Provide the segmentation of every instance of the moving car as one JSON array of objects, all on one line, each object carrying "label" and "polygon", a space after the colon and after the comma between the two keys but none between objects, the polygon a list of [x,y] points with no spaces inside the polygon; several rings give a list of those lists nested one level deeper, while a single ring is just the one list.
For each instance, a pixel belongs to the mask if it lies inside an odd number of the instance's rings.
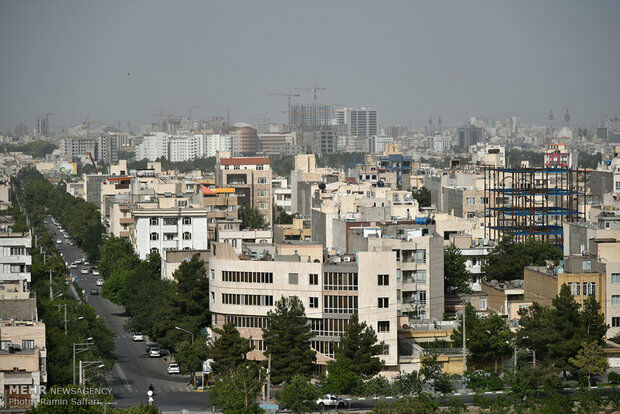
[{"label": "moving car", "polygon": [[149,357],[153,358],[156,357],[161,357],[161,352],[159,346],[151,346],[149,350]]},{"label": "moving car", "polygon": [[96,284],[98,286],[102,286],[104,284],[104,280],[102,278],[98,278],[100,279],[97,279]]},{"label": "moving car", "polygon": [[134,333],[132,337],[133,341],[137,342],[140,341],[144,341],[145,339],[144,335],[141,333]]},{"label": "moving car", "polygon": [[94,288],[90,290],[90,294],[93,295],[99,295],[99,290],[95,288]]},{"label": "moving car", "polygon": [[100,274],[98,269],[96,268],[95,267],[92,271],[92,274],[95,276],[99,276],[99,274]]},{"label": "moving car", "polygon": [[158,345],[156,343],[149,341],[147,341],[145,347],[146,353],[149,354],[151,347],[158,348]]},{"label": "moving car", "polygon": [[170,363],[167,369],[168,374],[180,374],[180,368],[178,364],[176,363]]},{"label": "moving car", "polygon": [[77,264],[75,263],[71,263],[69,267],[72,269],[76,269],[77,268]]},{"label": "moving car", "polygon": [[60,244],[58,245],[62,244],[62,240],[61,239],[57,239],[56,244]]},{"label": "moving car", "polygon": [[74,246],[74,242],[73,241],[69,241],[69,246]]},{"label": "moving car", "polygon": [[84,261],[83,264],[84,266],[88,266],[91,264],[87,261]]},{"label": "moving car", "polygon": [[345,406],[347,402],[343,399],[338,397],[338,396],[331,394],[326,394],[325,397],[317,399],[316,404],[322,409],[325,407],[332,407],[337,408],[340,406]]},{"label": "moving car", "polygon": [[87,274],[89,273],[89,269],[85,267],[84,266],[81,270],[81,274]]}]

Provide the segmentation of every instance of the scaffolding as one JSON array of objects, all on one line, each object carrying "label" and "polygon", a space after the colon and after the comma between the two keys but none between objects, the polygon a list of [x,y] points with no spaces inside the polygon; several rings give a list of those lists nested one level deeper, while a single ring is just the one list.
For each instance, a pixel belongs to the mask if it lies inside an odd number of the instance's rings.
[{"label": "scaffolding", "polygon": [[583,221],[586,205],[587,170],[560,168],[498,168],[486,167],[484,171],[484,216],[485,238],[499,240],[503,234],[510,233],[519,241],[531,238],[551,242],[560,246],[563,241],[563,222]]}]

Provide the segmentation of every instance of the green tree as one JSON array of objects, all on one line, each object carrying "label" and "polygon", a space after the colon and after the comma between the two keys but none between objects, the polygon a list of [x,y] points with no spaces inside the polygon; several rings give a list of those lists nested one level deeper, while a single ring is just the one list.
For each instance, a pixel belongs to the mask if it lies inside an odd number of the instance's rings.
[{"label": "green tree", "polygon": [[482,269],[486,276],[486,280],[493,280],[506,281],[523,278],[523,268],[526,266],[541,266],[545,265],[547,260],[552,260],[557,263],[563,256],[561,250],[549,242],[544,242],[532,239],[528,239],[522,243],[515,241],[513,236],[509,234],[505,234],[502,239],[485,258]]},{"label": "green tree", "polygon": [[173,275],[177,282],[176,285],[177,294],[175,306],[177,313],[183,316],[184,321],[183,325],[187,325],[192,332],[196,333],[210,324],[209,301],[209,280],[206,274],[206,268],[204,262],[196,252],[189,261],[183,261]]},{"label": "green tree", "polygon": [[580,314],[581,333],[580,338],[582,342],[590,342],[594,341],[603,345],[605,335],[609,326],[605,324],[605,318],[603,313],[602,313],[600,304],[596,299],[594,295],[590,295],[584,301]]},{"label": "green tree", "polygon": [[322,380],[322,389],[328,392],[336,394],[355,394],[363,388],[363,383],[362,379],[359,375],[352,371],[342,364],[328,363],[328,375]]},{"label": "green tree", "polygon": [[211,390],[211,394],[216,404],[222,408],[225,414],[257,414],[262,412],[256,400],[260,393],[263,383],[260,377],[265,378],[260,373],[260,368],[255,364],[249,364],[240,366],[224,373],[217,377]]},{"label": "green tree", "polygon": [[278,224],[292,224],[295,216],[293,214],[289,214],[284,211],[285,210],[281,211],[276,220],[277,225]]},{"label": "green tree", "polygon": [[609,365],[602,346],[596,341],[588,343],[584,342],[576,356],[569,358],[569,363],[579,370],[582,374],[586,376],[588,381],[588,389],[591,385],[591,379],[592,375],[597,375],[604,374]]},{"label": "green tree", "polygon": [[517,345],[520,347],[525,347],[533,351],[533,365],[535,368],[538,360],[545,360],[549,351],[548,345],[556,341],[557,334],[552,325],[551,320],[553,316],[551,309],[542,306],[537,303],[533,303],[530,307],[519,310],[520,319],[519,320],[519,329],[517,332]]},{"label": "green tree", "polygon": [[431,205],[431,192],[426,187],[422,187],[420,188],[412,191],[413,198],[418,201],[419,207],[430,207]]},{"label": "green tree", "polygon": [[218,339],[210,346],[210,356],[215,362],[211,365],[214,373],[220,373],[238,367],[246,361],[246,354],[252,350],[250,340],[242,337],[239,332],[232,323],[228,323],[219,328],[212,329],[214,332],[219,335]]},{"label": "green tree", "polygon": [[472,280],[470,272],[467,270],[465,265],[466,261],[459,248],[452,243],[444,249],[444,287],[446,292],[448,292],[450,288],[460,293],[470,293],[471,291],[468,282]]},{"label": "green tree", "polygon": [[271,377],[272,383],[277,384],[290,381],[295,374],[307,376],[312,373],[315,353],[310,346],[310,340],[313,336],[311,329],[306,317],[304,307],[298,297],[283,297],[275,303],[275,310],[267,312],[267,325],[263,330],[264,343],[267,349],[264,355],[271,354],[272,360],[272,368]]},{"label": "green tree", "polygon": [[364,378],[371,377],[379,373],[383,367],[383,364],[377,355],[381,355],[383,348],[383,343],[378,343],[376,334],[373,328],[368,326],[365,322],[359,322],[358,314],[354,313],[350,318],[346,328],[344,332],[341,336],[339,344],[334,352],[335,360],[329,364],[342,364],[346,369],[351,371]]},{"label": "green tree", "polygon": [[421,366],[420,373],[423,377],[425,382],[434,381],[438,379],[442,372],[443,368],[442,363],[438,361],[438,356],[435,354],[428,354],[421,357],[420,362]]},{"label": "green tree", "polygon": [[395,395],[404,395],[402,396],[412,395],[416,396],[421,394],[423,390],[423,381],[420,374],[417,371],[413,371],[409,373],[400,372],[394,379],[392,388]]},{"label": "green tree", "polygon": [[549,344],[549,355],[555,366],[564,371],[570,370],[572,365],[569,362],[569,358],[575,356],[581,346],[581,340],[579,335],[581,318],[579,311],[579,304],[576,303],[567,285],[563,284],[559,294],[553,299],[552,304],[554,308],[552,313],[551,326],[556,334],[556,341]]},{"label": "green tree", "polygon": [[180,344],[177,352],[175,355],[175,359],[179,364],[182,371],[190,374],[190,382],[195,385],[195,371],[202,371],[203,362],[208,358],[208,348],[205,336],[200,336],[193,343],[189,341],[184,341]]},{"label": "green tree", "polygon": [[252,229],[260,229],[265,227],[266,223],[264,215],[256,208],[248,205],[244,205],[238,209],[239,218],[241,219],[243,228]]},{"label": "green tree", "polygon": [[102,278],[107,279],[111,276],[113,272],[119,269],[123,270],[128,269],[133,269],[139,262],[139,258],[135,253],[132,245],[129,240],[112,236],[106,239],[101,247],[101,259],[99,264],[99,268]]},{"label": "green tree", "polygon": [[316,385],[311,384],[306,377],[299,375],[295,375],[290,382],[284,386],[280,394],[279,398],[290,411],[299,414],[313,411],[316,404],[316,399],[321,396],[321,392]]},{"label": "green tree", "polygon": [[371,413],[380,414],[430,414],[439,412],[439,404],[430,397],[424,394],[418,397],[404,397],[392,402],[378,402]]}]

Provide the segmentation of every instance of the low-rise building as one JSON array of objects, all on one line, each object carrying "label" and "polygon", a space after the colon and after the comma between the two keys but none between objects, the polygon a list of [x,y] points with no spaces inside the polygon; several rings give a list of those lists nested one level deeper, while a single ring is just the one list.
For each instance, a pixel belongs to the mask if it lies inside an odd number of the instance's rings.
[{"label": "low-rise building", "polygon": [[11,233],[0,233],[0,285],[7,283],[4,287],[5,292],[11,291],[24,292],[29,292],[30,288],[32,259],[30,255],[32,240],[31,234],[24,232],[13,232]]},{"label": "low-rise building", "polygon": [[242,221],[236,219],[228,218],[217,221],[217,242],[229,243],[233,248],[236,254],[242,254],[242,243],[272,243],[273,239],[272,230],[268,229],[241,229]]}]

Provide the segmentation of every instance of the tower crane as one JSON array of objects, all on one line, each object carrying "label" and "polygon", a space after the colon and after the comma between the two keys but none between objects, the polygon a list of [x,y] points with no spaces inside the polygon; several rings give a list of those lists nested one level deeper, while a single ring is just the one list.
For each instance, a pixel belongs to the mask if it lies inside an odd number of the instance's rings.
[{"label": "tower crane", "polygon": [[326,90],[326,88],[317,86],[316,82],[311,88],[295,88],[296,90],[311,91],[313,92],[314,103],[313,120],[313,127],[317,126],[316,125],[317,117],[317,91],[322,90]]},{"label": "tower crane", "polygon": [[90,135],[90,126],[93,124],[99,123],[102,121],[90,121],[87,117],[87,119],[84,123],[84,124],[86,127],[87,134],[86,135],[88,138]]},{"label": "tower crane", "polygon": [[90,151],[86,153],[89,156],[94,168],[96,174],[97,173],[98,175],[98,169],[94,160],[92,153]]},{"label": "tower crane", "polygon": [[189,120],[192,120],[192,109],[197,109],[201,107],[198,105],[173,105],[171,106],[182,107],[188,108]]},{"label": "tower crane", "polygon": [[291,97],[298,97],[301,95],[299,94],[293,94],[291,90],[290,89],[288,93],[283,93],[271,92],[268,94],[275,96],[287,96],[288,104],[288,110],[290,113],[291,109]]}]

